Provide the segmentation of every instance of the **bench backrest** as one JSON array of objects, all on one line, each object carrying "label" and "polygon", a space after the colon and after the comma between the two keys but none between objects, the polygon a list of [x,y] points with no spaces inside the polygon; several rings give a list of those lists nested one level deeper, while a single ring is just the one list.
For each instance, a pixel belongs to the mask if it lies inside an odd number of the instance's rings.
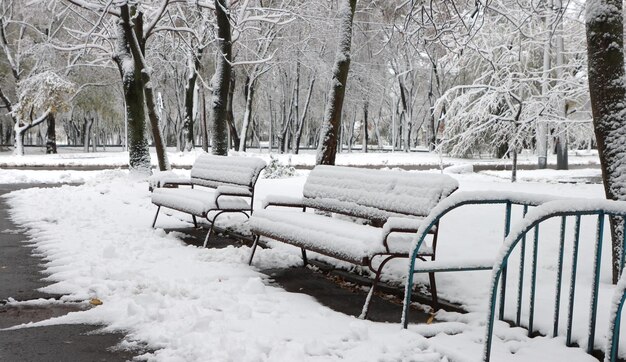
[{"label": "bench backrest", "polygon": [[449,176],[441,174],[369,169],[319,165],[314,168],[308,177],[303,190],[303,201],[305,206],[321,210],[364,218],[377,223],[384,223],[390,216],[426,216],[435,205],[443,198],[447,196],[458,188],[458,182]]},{"label": "bench backrest", "polygon": [[191,180],[193,184],[215,188],[222,185],[231,185],[244,186],[253,188],[260,173],[265,168],[266,164],[262,159],[251,157],[244,157],[218,156],[206,154],[202,154],[197,159],[191,169]]}]

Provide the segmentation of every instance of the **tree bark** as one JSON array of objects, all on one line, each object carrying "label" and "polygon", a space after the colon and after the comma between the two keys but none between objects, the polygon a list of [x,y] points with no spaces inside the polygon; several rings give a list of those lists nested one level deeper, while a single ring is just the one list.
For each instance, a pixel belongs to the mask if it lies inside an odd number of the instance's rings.
[{"label": "tree bark", "polygon": [[214,2],[217,21],[218,49],[216,72],[213,77],[213,94],[211,102],[212,147],[213,155],[228,155],[228,133],[227,106],[231,76],[231,33],[228,15],[227,0],[215,0]]},{"label": "tree bark", "polygon": [[56,127],[55,117],[53,113],[49,113],[47,120],[46,143],[46,154],[57,154],[56,133],[55,127]]},{"label": "tree bark", "polygon": [[337,138],[341,122],[341,118],[343,103],[348,75],[350,66],[350,53],[352,34],[352,26],[357,0],[343,0],[339,10],[341,22],[340,37],[340,43],[337,51],[333,73],[331,80],[329,96],[327,102],[325,114],[320,134],[320,141],[317,152],[316,164],[334,165],[337,151]]},{"label": "tree bark", "polygon": [[[589,0],[586,5],[586,28],[588,63],[588,76],[590,96],[594,128],[600,159],[606,198],[613,200],[626,200],[626,179],[622,176],[626,174],[626,150],[623,146],[626,142],[626,122],[623,116],[626,110],[626,89],[624,83],[624,73],[623,22],[622,0]],[[619,275],[619,263],[620,257],[623,252],[620,240],[623,233],[623,228],[616,218],[611,218],[611,224],[613,247],[613,282],[615,283]]]}]

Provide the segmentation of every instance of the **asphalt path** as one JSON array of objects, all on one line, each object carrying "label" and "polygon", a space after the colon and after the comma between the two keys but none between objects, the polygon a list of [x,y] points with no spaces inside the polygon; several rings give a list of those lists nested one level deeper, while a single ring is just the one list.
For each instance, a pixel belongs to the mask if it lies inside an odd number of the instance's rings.
[{"label": "asphalt path", "polygon": [[[47,284],[42,278],[44,277],[41,257],[35,255],[24,230],[13,224],[9,217],[9,210],[5,198],[1,196],[15,190],[32,187],[52,187],[52,185],[13,184],[0,186],[0,329],[31,322],[40,321],[84,308],[82,304],[70,303],[53,303],[34,306],[23,306],[17,307],[6,303],[10,297],[18,301],[27,301],[40,298],[49,299],[57,299],[61,296],[43,293],[37,290]],[[42,362],[65,361],[87,362],[96,361],[128,361],[136,355],[132,352],[115,349],[116,345],[123,339],[123,334],[100,333],[101,326],[87,325],[57,325],[53,326],[0,330],[0,361],[13,362]]]}]

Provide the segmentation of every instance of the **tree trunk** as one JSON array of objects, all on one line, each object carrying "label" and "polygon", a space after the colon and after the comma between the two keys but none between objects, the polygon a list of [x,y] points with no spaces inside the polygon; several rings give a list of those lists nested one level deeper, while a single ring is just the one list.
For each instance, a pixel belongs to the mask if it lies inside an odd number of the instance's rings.
[{"label": "tree trunk", "polygon": [[363,125],[362,146],[362,150],[364,153],[368,153],[368,145],[367,147],[368,139],[368,104],[367,100],[364,104],[363,113]]},{"label": "tree trunk", "polygon": [[154,145],[156,150],[159,169],[162,171],[171,169],[161,134],[160,123],[151,80],[151,72],[144,59],[145,49],[145,41],[143,38],[143,17],[141,12],[136,10],[136,5],[126,5],[120,6],[120,11],[121,15],[120,19],[134,64],[135,71],[141,78],[141,85],[143,89],[145,105],[148,111],[148,116],[150,123]]},{"label": "tree trunk", "polygon": [[[130,170],[134,172],[149,173],[151,168],[150,156],[146,132],[144,91],[143,82],[140,71],[134,64],[129,46],[130,40],[125,30],[124,21],[121,17],[118,21],[117,40],[117,49],[113,59],[116,61],[122,79],[128,129],[128,141],[129,163]],[[123,6],[128,9],[128,4]]]},{"label": "tree trunk", "polygon": [[246,102],[242,124],[239,146],[238,151],[243,153],[246,149],[246,143],[247,139],[248,129],[250,125],[250,121],[252,116],[252,108],[254,92],[254,85],[255,79],[251,79],[250,77],[247,77],[245,86],[244,90]]},{"label": "tree trunk", "polygon": [[206,101],[205,97],[204,88],[201,87],[199,91],[199,98],[201,99],[202,109],[201,107],[202,120],[201,124],[202,134],[202,147],[203,151],[208,152],[209,143],[208,140],[208,131],[206,113]]},{"label": "tree trunk", "polygon": [[[557,128],[558,132],[556,144],[557,162],[557,170],[568,170],[568,147],[567,126]],[[563,35],[563,23],[561,19],[557,25],[557,30],[555,34],[556,42],[555,46],[556,54],[556,79],[559,81],[563,81],[564,48]],[[563,97],[559,97],[558,103],[559,111],[565,121],[568,116],[568,109],[566,99]],[[562,12],[562,0],[557,0],[559,5],[558,12]]]},{"label": "tree trunk", "polygon": [[403,83],[399,77],[398,78],[400,93],[400,99],[402,103],[403,109],[401,120],[402,120],[402,147],[405,153],[410,151],[410,128],[409,126],[411,119],[407,97],[406,93],[407,91]]},{"label": "tree trunk", "polygon": [[330,90],[320,134],[320,143],[317,151],[316,164],[334,165],[337,151],[337,137],[341,123],[341,117],[346,86],[350,63],[350,53],[352,34],[352,26],[357,0],[343,0],[339,10],[341,22],[340,34],[340,43],[338,48],[334,67],[330,85]]},{"label": "tree trunk", "polygon": [[83,151],[87,153],[89,152],[89,149],[91,137],[91,131],[94,120],[94,118],[92,117],[86,117],[84,118],[83,131]]},{"label": "tree trunk", "polygon": [[46,142],[46,154],[57,154],[56,136],[56,132],[55,128],[56,126],[55,117],[53,113],[49,113],[47,123]]},{"label": "tree trunk", "polygon": [[[546,98],[548,97],[549,87],[549,80],[551,68],[550,55],[551,47],[552,29],[548,29],[551,25],[552,20],[551,12],[551,8],[546,1],[545,12],[546,10],[546,15],[544,19],[544,24],[546,35],[546,39],[544,40],[543,59],[543,72],[541,88],[542,96]],[[536,130],[538,161],[538,168],[543,169],[547,168],[548,131],[548,123],[539,119],[537,123]]]},{"label": "tree trunk", "polygon": [[185,140],[184,151],[192,151],[194,147],[194,135],[193,131],[194,123],[194,99],[196,84],[198,73],[197,73],[200,66],[200,59],[202,55],[202,49],[197,49],[196,54],[191,53],[188,61],[189,65],[188,70],[187,82],[185,86],[185,99],[184,103],[185,115],[185,119],[183,125],[183,132],[185,136]]},{"label": "tree trunk", "polygon": [[231,77],[231,35],[227,4],[227,0],[214,0],[215,10],[217,22],[217,27],[218,49],[216,70],[212,80],[213,90],[213,94],[211,102],[212,147],[212,153],[215,155],[228,155],[228,133],[227,106]]},{"label": "tree trunk", "polygon": [[25,132],[27,128],[23,126],[18,122],[16,122],[14,127],[15,139],[15,145],[14,154],[18,156],[23,156],[24,154],[24,140]]},{"label": "tree trunk", "polygon": [[[588,76],[590,96],[594,128],[602,170],[605,192],[607,199],[616,200],[626,200],[626,179],[622,176],[626,174],[626,150],[623,146],[626,142],[626,123],[623,116],[626,110],[626,89],[624,83],[623,12],[621,0],[589,0],[587,4],[586,28],[588,61]],[[623,252],[621,244],[623,229],[616,218],[611,218],[611,224],[613,247],[613,282],[615,283],[619,275],[619,263],[620,257]]]},{"label": "tree trunk", "polygon": [[315,80],[315,77],[312,77],[309,88],[306,100],[305,105],[300,116],[300,120],[298,125],[297,136],[295,142],[295,151],[294,149],[295,154],[298,154],[303,130],[306,116],[309,106],[312,93]]}]

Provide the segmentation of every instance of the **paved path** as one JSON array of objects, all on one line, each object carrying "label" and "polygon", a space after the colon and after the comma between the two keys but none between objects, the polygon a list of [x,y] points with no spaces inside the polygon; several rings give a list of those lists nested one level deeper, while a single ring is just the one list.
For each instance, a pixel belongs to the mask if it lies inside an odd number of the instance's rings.
[{"label": "paved path", "polygon": [[[98,333],[99,326],[85,325],[59,325],[53,326],[0,331],[0,361],[13,362],[31,362],[73,361],[77,362],[106,361],[124,361],[132,359],[134,355],[126,351],[115,351],[111,349],[123,338],[123,334],[106,334]],[[32,248],[25,243],[28,239],[24,232],[10,221],[6,199],[0,197],[0,329],[33,321],[39,321],[80,309],[77,305],[70,304],[30,307],[10,307],[5,303],[9,297],[21,301],[42,298],[57,298],[60,296],[42,293],[36,290],[46,285],[42,278],[42,259],[32,254]],[[22,188],[41,186],[50,187],[50,185],[18,184],[14,185],[0,185],[0,196],[12,191]]]}]

